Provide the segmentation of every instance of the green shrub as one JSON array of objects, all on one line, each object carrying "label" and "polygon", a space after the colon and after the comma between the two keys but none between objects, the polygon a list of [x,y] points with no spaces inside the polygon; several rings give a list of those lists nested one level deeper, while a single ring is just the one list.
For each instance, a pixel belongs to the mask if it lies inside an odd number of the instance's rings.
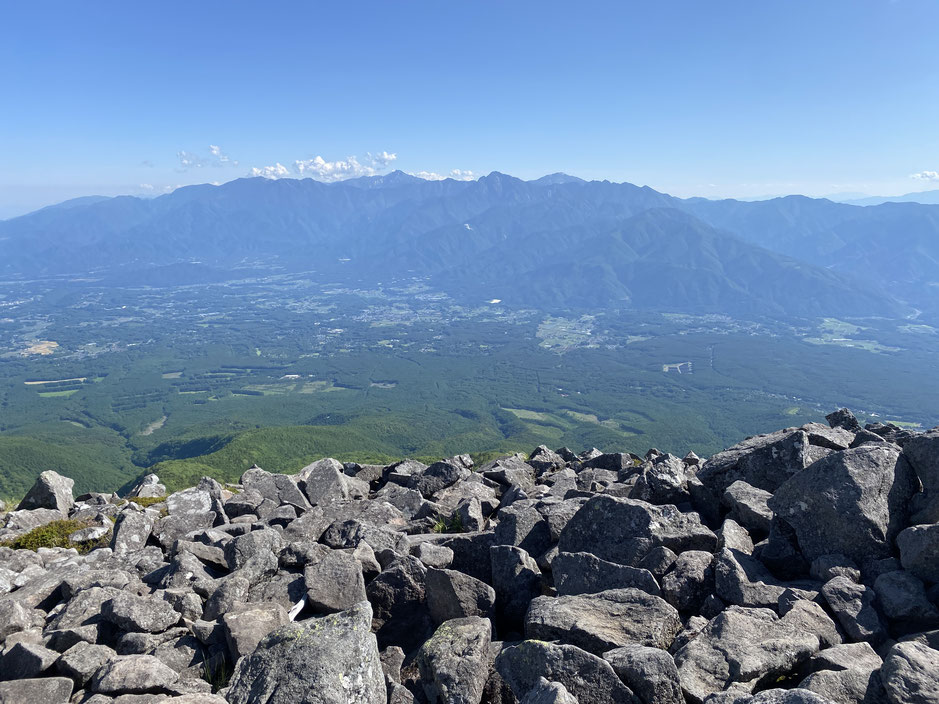
[{"label": "green shrub", "polygon": [[16,549],[23,549],[36,550],[43,547],[50,548],[58,547],[67,548],[74,548],[83,554],[100,547],[107,547],[110,542],[110,533],[97,540],[79,544],[71,542],[69,537],[72,533],[92,525],[90,521],[67,520],[63,519],[51,522],[13,540],[0,543],[0,546]]}]

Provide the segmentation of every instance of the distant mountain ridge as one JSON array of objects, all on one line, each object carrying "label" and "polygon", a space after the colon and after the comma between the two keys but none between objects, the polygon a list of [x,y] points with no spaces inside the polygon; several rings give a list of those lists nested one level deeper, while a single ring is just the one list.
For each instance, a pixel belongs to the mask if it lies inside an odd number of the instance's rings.
[{"label": "distant mountain ridge", "polygon": [[939,206],[895,202],[867,208],[798,196],[755,202],[682,199],[628,183],[590,182],[558,173],[528,182],[495,171],[475,181],[429,181],[399,172],[332,183],[311,180],[246,178],[220,185],[189,186],[150,200],[130,196],[78,199],[0,223],[0,274],[5,276],[92,275],[113,281],[158,280],[172,285],[175,268],[185,278],[263,263],[291,270],[314,270],[333,277],[364,279],[411,271],[431,276],[442,290],[468,300],[479,300],[486,292],[508,301],[559,308],[637,308],[776,315],[905,315],[914,308],[933,310],[935,285],[939,280]]}]

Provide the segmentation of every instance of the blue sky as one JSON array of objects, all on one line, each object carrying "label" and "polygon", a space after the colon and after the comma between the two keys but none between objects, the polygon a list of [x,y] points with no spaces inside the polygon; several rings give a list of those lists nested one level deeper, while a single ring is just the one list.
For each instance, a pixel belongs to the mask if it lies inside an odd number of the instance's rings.
[{"label": "blue sky", "polygon": [[858,192],[882,195],[939,188],[939,121],[939,2],[935,0],[835,0],[603,2],[406,0],[371,2],[89,2],[32,0],[4,5],[0,30],[0,218],[71,197],[95,193],[155,194],[188,183],[224,181],[260,172],[328,178],[399,168],[408,172],[470,177],[498,170],[528,179],[561,170],[586,178],[634,182],[679,195],[752,197],[766,194]]}]

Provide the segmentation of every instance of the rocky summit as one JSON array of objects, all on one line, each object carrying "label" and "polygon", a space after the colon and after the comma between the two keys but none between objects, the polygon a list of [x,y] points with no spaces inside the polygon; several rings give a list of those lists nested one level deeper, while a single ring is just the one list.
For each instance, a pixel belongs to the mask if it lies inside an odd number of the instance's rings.
[{"label": "rocky summit", "polygon": [[209,479],[170,495],[155,475],[145,477],[125,496],[72,493],[72,480],[45,471],[18,507],[2,516],[0,538],[0,704],[578,704],[939,704],[939,429],[919,433],[880,423],[864,427],[844,408],[818,423],[753,437],[706,460],[651,451],[644,455],[543,448],[476,466],[466,454],[426,465],[410,459],[383,467],[322,459],[289,476],[251,467],[234,486]]}]

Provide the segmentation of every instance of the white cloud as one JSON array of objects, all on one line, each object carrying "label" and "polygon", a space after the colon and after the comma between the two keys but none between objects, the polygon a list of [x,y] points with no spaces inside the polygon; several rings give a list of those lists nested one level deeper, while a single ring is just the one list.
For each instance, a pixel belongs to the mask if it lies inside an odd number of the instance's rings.
[{"label": "white cloud", "polygon": [[410,173],[410,175],[426,180],[436,181],[437,180],[444,180],[448,178],[460,181],[471,181],[480,178],[477,174],[469,170],[454,169],[445,175],[434,172],[423,171]]},{"label": "white cloud", "polygon": [[138,185],[140,189],[146,191],[152,191],[154,190],[154,186],[152,184],[146,183],[142,183]]},{"label": "white cloud", "polygon": [[939,172],[926,170],[918,173],[912,174],[911,178],[918,180],[929,181],[939,181]]},{"label": "white cloud", "polygon": [[219,146],[215,145],[209,145],[209,157],[204,157],[196,153],[185,151],[179,151],[177,154],[180,166],[179,171],[187,171],[194,168],[212,167],[216,168],[225,167],[233,167],[238,166],[238,161],[231,159],[228,155],[224,154]]},{"label": "white cloud", "polygon": [[250,172],[250,175],[254,177],[261,177],[271,179],[276,179],[285,177],[290,175],[290,170],[279,162],[272,166],[259,167],[253,167]]},{"label": "white cloud", "polygon": [[373,176],[386,169],[397,159],[397,154],[384,151],[375,154],[367,153],[363,163],[355,156],[349,156],[345,160],[327,161],[319,155],[311,159],[294,161],[295,171],[302,176],[308,175],[318,180],[333,182],[363,176]]}]

